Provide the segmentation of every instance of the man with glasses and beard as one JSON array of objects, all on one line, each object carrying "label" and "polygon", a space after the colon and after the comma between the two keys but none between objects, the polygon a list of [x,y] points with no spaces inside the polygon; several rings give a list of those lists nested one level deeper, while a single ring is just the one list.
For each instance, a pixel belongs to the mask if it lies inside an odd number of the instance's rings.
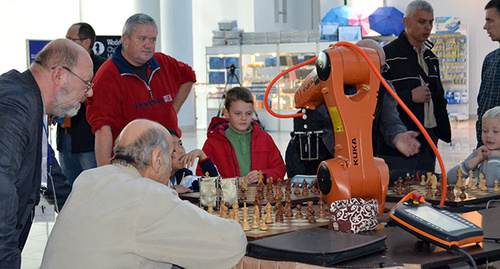
[{"label": "man with glasses and beard", "polygon": [[21,252],[26,241],[34,216],[34,209],[40,199],[40,190],[42,181],[51,182],[51,169],[52,163],[57,166],[56,160],[51,155],[47,140],[47,115],[53,115],[59,117],[70,117],[76,115],[85,98],[92,95],[92,85],[90,81],[93,75],[92,69],[93,65],[89,54],[80,46],[68,40],[60,39],[51,42],[38,54],[29,69],[21,73],[16,70],[12,70],[0,76],[0,208],[0,268],[20,268],[21,258]]}]

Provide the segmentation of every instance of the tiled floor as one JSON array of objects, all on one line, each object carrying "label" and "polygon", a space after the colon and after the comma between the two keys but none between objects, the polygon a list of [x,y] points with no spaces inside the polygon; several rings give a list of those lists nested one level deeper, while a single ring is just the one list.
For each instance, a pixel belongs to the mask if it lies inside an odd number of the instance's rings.
[{"label": "tiled floor", "polygon": [[[467,157],[476,145],[475,130],[475,119],[471,119],[467,121],[452,122],[452,129],[453,141],[450,145],[440,142],[438,145],[446,170],[457,164]],[[28,241],[22,254],[22,269],[32,269],[39,268],[46,242],[54,223],[52,222],[37,222],[34,223],[29,236]],[[185,147],[188,151],[195,148],[201,148],[206,138],[206,130],[199,130],[192,132],[184,132],[182,139]],[[285,154],[286,146],[290,137],[289,132],[269,132],[282,152],[283,157]],[[437,173],[441,170],[437,164]]]}]

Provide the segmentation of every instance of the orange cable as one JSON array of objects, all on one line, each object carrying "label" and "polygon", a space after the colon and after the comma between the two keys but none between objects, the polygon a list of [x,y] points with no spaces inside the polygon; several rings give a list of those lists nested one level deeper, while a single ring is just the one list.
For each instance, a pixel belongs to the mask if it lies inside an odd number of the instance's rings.
[{"label": "orange cable", "polygon": [[[443,184],[441,199],[439,206],[443,207],[445,202],[446,190],[447,183],[446,172],[442,158],[436,146],[425,129],[420,122],[416,117],[387,83],[380,73],[378,69],[374,65],[365,52],[361,48],[351,43],[342,41],[334,44],[334,46],[347,46],[352,48],[359,52],[367,61],[370,67],[374,72],[384,86],[400,105],[403,108],[416,124],[426,139],[436,155],[440,165],[442,176]],[[272,80],[266,90],[264,97],[264,103],[267,111],[272,115],[279,118],[287,118],[298,117],[304,115],[304,113],[299,113],[287,115],[283,115],[275,113],[269,108],[268,101],[268,95],[271,88],[278,79],[285,74],[291,71],[301,67],[317,59],[317,56],[311,59],[300,64],[290,68],[280,73],[277,77]]]}]

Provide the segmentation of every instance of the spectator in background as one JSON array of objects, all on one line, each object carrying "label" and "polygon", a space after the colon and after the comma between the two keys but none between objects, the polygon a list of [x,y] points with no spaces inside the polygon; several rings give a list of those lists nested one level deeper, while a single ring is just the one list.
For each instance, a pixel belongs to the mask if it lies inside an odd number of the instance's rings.
[{"label": "spectator in background", "polygon": [[[264,181],[271,176],[274,180],[283,179],[286,172],[286,168],[280,153],[272,138],[268,133],[261,129],[257,122],[253,121],[254,103],[253,95],[247,88],[241,87],[236,87],[226,91],[225,102],[225,107],[223,111],[225,118],[217,117],[213,117],[207,132],[207,139],[204,144],[203,150],[216,166],[222,178],[246,177],[249,183],[258,183],[258,172],[262,172]],[[197,175],[202,175],[201,166],[197,170]]]},{"label": "spectator in background", "polygon": [[[477,115],[478,119],[476,123],[477,147],[478,149],[483,144],[481,136],[482,132],[482,122],[481,120],[484,113],[491,108],[500,105],[500,72],[497,71],[500,70],[500,49],[496,49],[488,54],[485,58],[483,62],[481,78],[481,83],[477,99],[478,108],[477,109]],[[483,28],[494,42],[500,42],[500,0],[490,0],[485,7],[485,24]]]},{"label": "spectator in background", "polygon": [[[64,123],[57,125],[57,148],[59,152],[59,161],[64,174],[72,184],[78,175],[84,170],[96,167],[96,162],[94,150],[95,138],[87,121],[86,116],[86,107],[84,102],[76,116],[69,118],[64,118]],[[93,74],[95,74],[99,68],[107,59],[94,54],[93,49],[94,43],[96,39],[96,35],[94,29],[88,23],[80,22],[72,25],[68,30],[66,34],[66,39],[70,40],[83,47],[89,54],[93,63]]]},{"label": "spectator in background", "polygon": [[94,96],[87,101],[87,118],[96,137],[95,148],[97,162],[98,166],[109,164],[112,153],[113,142],[126,124],[135,119],[142,118],[153,120],[166,127],[171,128],[181,135],[178,125],[177,114],[188,96],[196,79],[195,73],[190,66],[162,53],[155,53],[155,46],[158,33],[158,29],[154,19],[147,15],[139,13],[128,18],[123,29],[122,44],[117,47],[110,61],[105,62],[94,77],[95,88]]},{"label": "spectator in background", "polygon": [[[439,139],[445,142],[451,142],[451,129],[446,107],[447,102],[444,96],[444,90],[440,79],[439,62],[437,57],[430,49],[434,46],[428,39],[431,32],[434,20],[433,8],[427,1],[417,0],[411,2],[406,9],[403,21],[405,28],[398,38],[384,47],[387,63],[391,68],[383,74],[385,79],[392,81],[398,95],[422,124],[436,145]],[[417,137],[421,145],[420,153],[411,157],[407,157],[394,149],[380,152],[379,156],[385,160],[390,170],[419,171],[434,172],[435,168],[436,156],[423,134]],[[409,131],[421,132],[417,126],[406,112],[398,104],[399,116]]]}]

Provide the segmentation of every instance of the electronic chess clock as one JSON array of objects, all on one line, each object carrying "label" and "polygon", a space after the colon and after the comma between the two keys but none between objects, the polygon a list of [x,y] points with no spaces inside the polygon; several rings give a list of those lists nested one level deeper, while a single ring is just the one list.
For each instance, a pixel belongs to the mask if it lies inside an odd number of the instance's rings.
[{"label": "electronic chess clock", "polygon": [[447,249],[454,249],[466,244],[482,242],[484,237],[482,229],[471,222],[457,215],[447,211],[434,208],[432,205],[428,204],[418,192],[414,191],[404,197],[390,212],[390,216],[394,223],[423,240]]}]

